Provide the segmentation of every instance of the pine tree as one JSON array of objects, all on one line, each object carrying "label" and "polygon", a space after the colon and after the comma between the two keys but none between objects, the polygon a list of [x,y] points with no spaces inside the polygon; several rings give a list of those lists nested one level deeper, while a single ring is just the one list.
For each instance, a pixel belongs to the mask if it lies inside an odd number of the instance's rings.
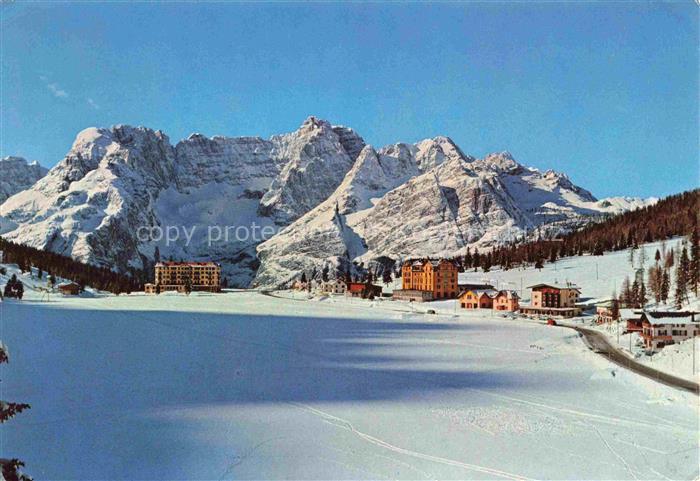
[{"label": "pine tree", "polygon": [[636,243],[633,243],[630,247],[629,252],[628,259],[631,266],[634,266],[635,256],[635,252],[638,247],[637,247]]},{"label": "pine tree", "polygon": [[301,279],[300,279],[302,283],[307,283],[307,278],[305,270],[303,273],[302,271]]},{"label": "pine tree", "polygon": [[687,249],[683,247],[677,267],[676,272],[676,284],[674,298],[675,307],[678,309],[682,308],[683,304],[688,298],[687,287],[688,289],[689,268],[690,266],[687,254]]},{"label": "pine tree", "polygon": [[644,269],[647,260],[646,249],[642,246],[639,250],[639,255],[638,259],[639,267],[640,269]]},{"label": "pine tree", "polygon": [[689,285],[697,297],[698,291],[700,287],[700,243],[697,226],[694,227],[690,241],[690,248]]},{"label": "pine tree", "polygon": [[675,251],[672,247],[666,254],[666,258],[664,260],[664,267],[666,268],[670,268],[674,266],[675,260]]},{"label": "pine tree", "polygon": [[613,291],[611,303],[611,316],[613,320],[618,320],[620,316],[619,307],[619,300],[616,292],[614,291]]},{"label": "pine tree", "polygon": [[640,308],[644,308],[648,301],[646,293],[646,289],[644,281],[642,276],[640,281],[638,299],[638,304]]},{"label": "pine tree", "polygon": [[635,278],[632,284],[631,292],[630,297],[630,302],[631,306],[635,308],[639,307],[640,291],[640,286],[638,278]]},{"label": "pine tree", "polygon": [[661,254],[658,248],[657,247],[655,254],[655,263],[658,264],[660,262],[661,258]]},{"label": "pine tree", "polygon": [[542,259],[538,257],[535,262],[534,266],[535,268],[540,270],[543,268],[543,264]]},{"label": "pine tree", "polygon": [[621,298],[622,302],[625,307],[632,307],[632,299],[630,281],[628,275],[623,281],[621,291]]},{"label": "pine tree", "polygon": [[22,299],[23,295],[24,287],[22,282],[17,278],[16,274],[13,274],[6,284],[4,288],[3,297],[8,298],[13,298]]},{"label": "pine tree", "polygon": [[329,266],[327,265],[325,265],[322,270],[322,272],[321,277],[323,282],[327,282],[329,279]]},{"label": "pine tree", "polygon": [[661,268],[657,263],[649,268],[648,273],[648,280],[649,288],[653,295],[656,303],[659,304],[661,300],[661,294],[662,280],[663,272]]},{"label": "pine tree", "polygon": [[670,275],[668,269],[664,269],[662,274],[661,291],[661,302],[666,303],[669,297],[670,289]]}]

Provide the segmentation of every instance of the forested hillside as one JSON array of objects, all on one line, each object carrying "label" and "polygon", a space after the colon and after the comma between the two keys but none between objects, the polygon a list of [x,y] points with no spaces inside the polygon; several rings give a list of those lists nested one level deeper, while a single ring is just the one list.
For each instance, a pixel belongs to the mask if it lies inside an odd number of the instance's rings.
[{"label": "forested hillside", "polygon": [[506,268],[526,264],[541,264],[547,261],[553,261],[560,257],[588,254],[601,255],[606,251],[616,251],[626,249],[642,243],[646,243],[681,235],[690,235],[698,225],[698,217],[700,210],[700,188],[664,198],[653,205],[613,216],[599,223],[592,223],[572,233],[549,239],[545,238],[523,243],[512,243],[482,254],[477,251],[469,252],[457,260],[463,268],[481,267],[487,270],[495,264]]},{"label": "forested hillside", "polygon": [[106,268],[102,268],[80,262],[63,255],[41,250],[24,245],[11,242],[0,237],[0,249],[3,253],[3,262],[17,264],[23,272],[29,272],[31,267],[38,269],[42,276],[56,276],[69,279],[83,286],[90,286],[97,289],[118,293],[126,293],[141,289],[145,278],[145,272],[133,269],[130,275],[119,274]]}]

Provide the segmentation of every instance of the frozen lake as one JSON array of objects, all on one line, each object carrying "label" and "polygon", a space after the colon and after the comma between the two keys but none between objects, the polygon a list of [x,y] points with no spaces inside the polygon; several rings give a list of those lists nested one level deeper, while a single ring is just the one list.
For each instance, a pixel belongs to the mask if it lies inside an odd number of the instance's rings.
[{"label": "frozen lake", "polygon": [[282,300],[255,293],[231,293],[220,295],[164,296],[128,296],[0,304],[1,338],[10,350],[11,362],[0,370],[4,399],[30,402],[33,408],[2,426],[2,456],[22,458],[34,479],[434,479],[693,479],[698,477],[698,433],[697,398],[627,373],[586,350],[573,331],[490,317],[412,314],[395,302]]}]

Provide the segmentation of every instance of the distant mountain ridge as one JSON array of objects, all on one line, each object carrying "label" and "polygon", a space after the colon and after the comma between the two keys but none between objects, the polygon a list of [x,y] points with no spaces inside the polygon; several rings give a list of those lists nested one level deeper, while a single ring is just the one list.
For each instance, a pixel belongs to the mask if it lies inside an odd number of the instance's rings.
[{"label": "distant mountain ridge", "polygon": [[[507,151],[477,159],[465,154],[449,137],[437,137],[412,144],[398,143],[375,149],[353,130],[310,116],[296,131],[266,139],[255,137],[206,137],[197,133],[173,145],[163,132],[142,127],[88,128],[79,134],[65,158],[40,179],[0,204],[0,234],[9,240],[71,256],[82,261],[123,271],[150,266],[158,258],[214,259],[224,265],[224,274],[236,285],[279,286],[291,281],[303,269],[342,268],[384,256],[396,259],[419,255],[455,255],[468,246],[486,247],[535,228],[571,229],[594,216],[631,210],[655,201],[625,198],[596,200],[590,192],[573,184],[564,174],[527,168],[517,163]],[[211,242],[210,226],[254,226],[278,232],[270,238],[250,237]],[[171,226],[181,227],[180,238],[168,245],[163,239],[143,238],[141,232]]]},{"label": "distant mountain ridge", "polygon": [[45,176],[48,170],[35,161],[30,163],[23,157],[10,156],[0,159],[0,204],[13,195],[32,186],[36,181]]}]

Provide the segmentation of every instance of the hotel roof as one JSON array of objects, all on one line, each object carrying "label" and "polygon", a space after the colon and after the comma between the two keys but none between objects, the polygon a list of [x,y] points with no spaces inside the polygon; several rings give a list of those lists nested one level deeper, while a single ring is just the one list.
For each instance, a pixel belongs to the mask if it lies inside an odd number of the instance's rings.
[{"label": "hotel roof", "polygon": [[156,263],[156,266],[207,266],[218,267],[218,264],[212,261],[199,262],[177,261],[165,261]]},{"label": "hotel roof", "polygon": [[700,317],[696,317],[698,313],[685,311],[686,312],[670,311],[656,311],[652,312],[644,312],[641,316],[653,325],[676,324],[689,324],[691,323],[700,325]]},{"label": "hotel roof", "polygon": [[557,289],[572,289],[576,290],[580,292],[581,288],[573,284],[567,284],[547,283],[540,283],[526,287],[529,289],[534,289],[542,287],[549,287]]}]

